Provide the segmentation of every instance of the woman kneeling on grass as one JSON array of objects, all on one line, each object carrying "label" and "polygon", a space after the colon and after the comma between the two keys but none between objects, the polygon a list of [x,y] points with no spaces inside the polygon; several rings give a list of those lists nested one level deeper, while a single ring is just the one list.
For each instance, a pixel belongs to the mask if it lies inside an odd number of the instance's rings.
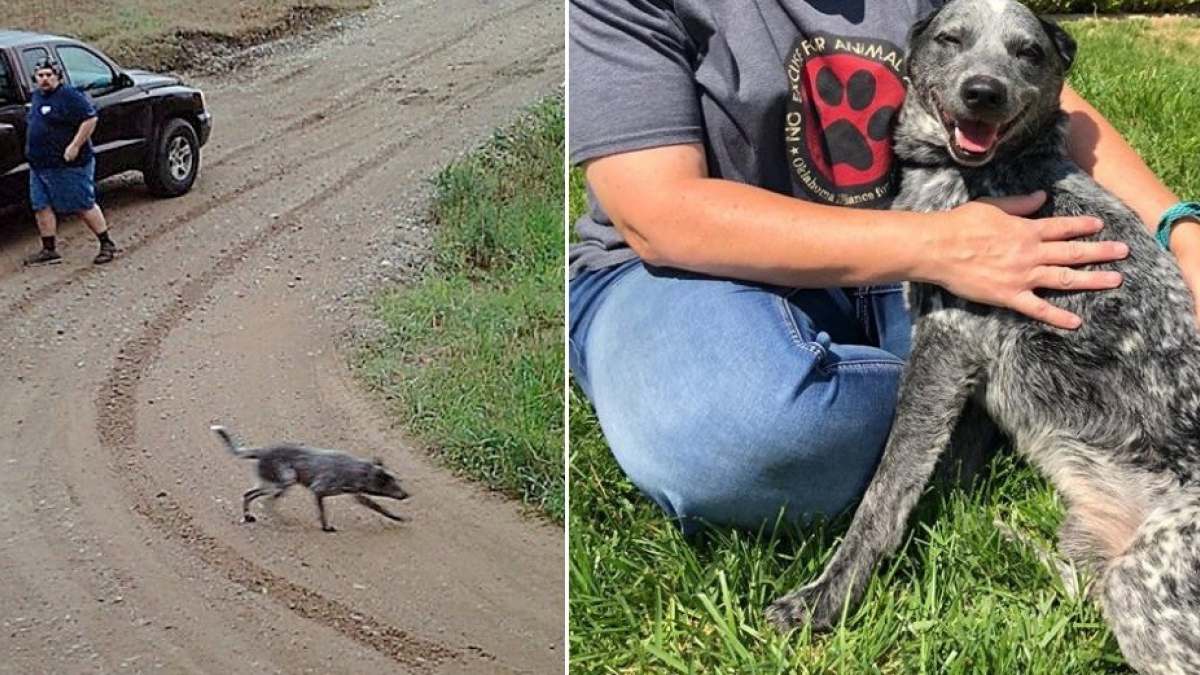
[{"label": "woman kneeling on grass", "polygon": [[[896,187],[888,133],[901,99],[908,27],[936,6],[934,0],[899,1],[572,0],[569,12],[569,142],[572,162],[584,167],[590,208],[575,224],[580,241],[569,251],[570,370],[593,405],[608,445],[631,480],[690,533],[704,522],[755,528],[773,526],[782,511],[792,524],[843,511],[860,497],[873,472],[889,431],[911,328],[899,281],[917,280],[940,285],[962,298],[1008,308],[1066,330],[1078,327],[1080,319],[1035,295],[1037,289],[1105,290],[1120,284],[1119,274],[1072,267],[1116,260],[1127,254],[1125,244],[1069,242],[1103,228],[1096,218],[1027,219],[1046,199],[1043,193],[972,202],[940,214],[885,211]],[[1152,224],[1177,200],[1109,123],[1069,89],[1062,102],[1071,117],[1070,142],[1075,160]],[[1194,219],[1174,229],[1170,243],[1194,292],[1200,287],[1200,227]]]}]

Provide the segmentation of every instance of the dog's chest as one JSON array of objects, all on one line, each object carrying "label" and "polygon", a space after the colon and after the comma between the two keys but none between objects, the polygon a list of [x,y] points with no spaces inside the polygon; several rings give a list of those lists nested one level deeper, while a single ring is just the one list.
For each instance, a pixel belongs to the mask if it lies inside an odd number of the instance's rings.
[{"label": "dog's chest", "polygon": [[900,190],[892,206],[893,209],[923,212],[934,212],[947,210],[967,202],[970,198],[970,193],[961,173],[950,169],[927,167],[906,168],[902,174]]},{"label": "dog's chest", "polygon": [[903,170],[900,189],[892,209],[922,212],[936,212],[952,209],[969,201],[983,197],[1000,197],[1031,191],[1024,187],[1016,187],[1004,176],[982,171],[967,173],[955,167],[910,167]]}]

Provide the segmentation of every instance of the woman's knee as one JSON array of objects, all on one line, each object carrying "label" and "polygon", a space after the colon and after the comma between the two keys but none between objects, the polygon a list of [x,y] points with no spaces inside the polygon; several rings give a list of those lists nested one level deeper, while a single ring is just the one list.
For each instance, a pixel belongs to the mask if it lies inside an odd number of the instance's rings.
[{"label": "woman's knee", "polygon": [[755,528],[771,524],[785,508],[788,519],[800,522],[814,515],[835,516],[859,498],[874,470],[890,428],[899,373],[899,364],[874,364],[860,372],[824,374],[824,380],[792,386],[793,396],[760,391],[758,396],[745,392],[738,396],[715,390],[687,401],[688,405],[670,404],[670,415],[648,410],[642,415],[626,411],[618,414],[601,404],[596,407],[615,457],[632,481],[671,515],[687,521],[696,520]]}]

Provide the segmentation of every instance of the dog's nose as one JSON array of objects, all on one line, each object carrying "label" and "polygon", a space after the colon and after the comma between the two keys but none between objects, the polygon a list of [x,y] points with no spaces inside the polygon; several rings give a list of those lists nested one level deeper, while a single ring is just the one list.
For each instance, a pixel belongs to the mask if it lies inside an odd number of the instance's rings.
[{"label": "dog's nose", "polygon": [[984,75],[977,75],[966,79],[961,88],[961,97],[966,106],[973,111],[983,111],[1000,109],[1007,104],[1007,90],[1004,84],[998,79]]}]

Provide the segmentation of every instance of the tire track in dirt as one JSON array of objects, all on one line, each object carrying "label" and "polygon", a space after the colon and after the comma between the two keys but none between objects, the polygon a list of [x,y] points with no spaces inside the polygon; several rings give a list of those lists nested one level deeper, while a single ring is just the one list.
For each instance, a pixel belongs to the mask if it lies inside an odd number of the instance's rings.
[{"label": "tire track in dirt", "polygon": [[[457,649],[423,640],[277,575],[240,555],[235,549],[201,530],[188,513],[166,493],[154,490],[155,482],[130,449],[137,446],[135,391],[168,335],[189,313],[202,304],[216,283],[234,272],[241,260],[291,226],[293,218],[348,188],[412,141],[406,139],[384,146],[373,158],[349,168],[339,180],[283,213],[269,227],[237,244],[206,272],[184,284],[173,303],[149,322],[141,335],[124,343],[117,352],[116,363],[96,397],[97,427],[103,449],[118,463],[135,511],[167,537],[182,542],[192,554],[236,584],[259,591],[301,617],[321,623],[408,667],[426,669],[446,660],[472,658],[494,661],[496,657],[476,647]],[[136,244],[137,248],[190,220],[186,216],[179,222],[159,228]],[[81,278],[95,272],[93,268],[82,268],[70,276]],[[207,212],[219,205],[208,204],[202,211]],[[47,288],[49,294],[63,285]]]},{"label": "tire track in dirt", "polygon": [[[320,623],[408,667],[424,669],[448,659],[464,658],[463,652],[414,637],[338,602],[291,582],[246,559],[234,549],[197,527],[188,513],[164,491],[154,492],[155,481],[130,449],[136,446],[136,389],[166,337],[189,312],[201,303],[218,280],[232,273],[244,255],[261,246],[288,227],[283,217],[277,224],[237,246],[204,275],[187,283],[169,308],[149,322],[143,334],[123,344],[116,355],[117,362],[96,398],[97,426],[102,447],[122,468],[121,474],[135,511],[166,537],[179,541],[197,558],[238,585],[257,590],[299,616]],[[322,191],[295,210],[308,207],[344,186]]]},{"label": "tire track in dirt", "polygon": [[[180,542],[192,555],[236,584],[261,593],[294,614],[326,626],[408,668],[425,672],[446,661],[471,659],[492,662],[495,656],[476,646],[453,647],[416,637],[383,621],[280,576],[239,554],[236,549],[202,530],[187,511],[165,491],[155,490],[156,483],[132,448],[137,447],[136,410],[138,385],[157,356],[164,340],[187,315],[203,303],[217,283],[234,272],[249,254],[292,226],[295,218],[350,187],[440,122],[434,121],[400,140],[382,147],[369,159],[349,167],[338,180],[282,213],[261,231],[237,243],[204,273],[186,282],[168,307],[149,321],[140,335],[120,345],[116,361],[95,399],[97,428],[102,448],[112,457],[130,496],[133,510],[169,539]],[[130,242],[125,248],[132,252],[278,178],[269,174],[217,196]],[[4,319],[23,312],[69,285],[96,273],[96,268],[81,268],[11,304],[3,315]],[[456,99],[468,98],[490,84],[485,77],[456,91]],[[496,69],[517,67],[532,60],[528,54],[510,64],[493,64]],[[551,49],[538,52],[534,59],[551,57],[562,50]]]}]

